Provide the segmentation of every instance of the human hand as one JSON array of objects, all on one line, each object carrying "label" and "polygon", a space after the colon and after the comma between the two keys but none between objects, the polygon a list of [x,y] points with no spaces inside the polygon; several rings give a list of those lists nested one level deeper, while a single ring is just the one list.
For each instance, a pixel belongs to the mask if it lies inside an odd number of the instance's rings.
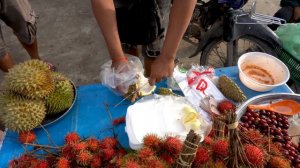
[{"label": "human hand", "polygon": [[300,7],[295,7],[294,10],[294,15],[293,20],[296,21],[299,19],[300,19]]},{"label": "human hand", "polygon": [[160,56],[153,62],[153,63],[151,67],[151,74],[149,79],[149,83],[152,87],[155,83],[156,82],[160,82],[163,78],[172,76],[175,64],[173,59],[167,58]]},{"label": "human hand", "polygon": [[[129,66],[127,57],[119,57],[115,58],[112,58],[112,63],[111,67],[113,68],[115,73],[120,74],[125,73],[130,70],[130,67]],[[127,90],[126,86],[122,85],[118,85],[117,87],[116,85],[116,89],[119,93],[124,94],[128,91]],[[116,80],[118,80],[117,78]]]}]

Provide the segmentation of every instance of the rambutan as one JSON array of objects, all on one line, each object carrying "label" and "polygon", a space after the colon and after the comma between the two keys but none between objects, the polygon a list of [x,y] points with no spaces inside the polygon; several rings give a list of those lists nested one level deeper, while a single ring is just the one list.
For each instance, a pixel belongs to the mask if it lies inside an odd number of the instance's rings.
[{"label": "rambutan", "polygon": [[58,158],[58,162],[57,160],[55,167],[58,168],[70,168],[71,167],[70,164],[69,160],[67,158],[62,157]]},{"label": "rambutan", "polygon": [[208,137],[214,137],[216,133],[215,133],[214,129],[213,131],[212,129],[208,135]]},{"label": "rambutan", "polygon": [[183,145],[181,141],[178,138],[174,137],[167,137],[164,142],[163,144],[163,148],[167,150],[166,151],[175,156],[177,156],[181,151]]},{"label": "rambutan", "polygon": [[121,148],[117,150],[117,154],[120,158],[121,157],[127,154],[127,151],[122,148]]},{"label": "rambutan", "polygon": [[31,167],[35,166],[38,162],[38,159],[30,155],[24,154],[26,155],[23,155],[16,159],[10,161],[9,164],[9,168],[21,168],[25,167],[23,168]]},{"label": "rambutan", "polygon": [[266,147],[270,152],[269,154],[277,156],[282,156],[282,152],[280,152],[284,150],[283,149],[280,143],[278,142],[272,143],[272,142],[268,144],[267,143]]},{"label": "rambutan", "polygon": [[142,160],[146,160],[151,157],[155,155],[154,154],[153,150],[151,150],[151,149],[147,147],[144,147],[137,152],[138,157]]},{"label": "rambutan", "polygon": [[50,166],[48,162],[44,160],[39,160],[35,166],[32,166],[32,168],[50,168]]},{"label": "rambutan", "polygon": [[100,146],[100,141],[98,141],[98,140],[94,138],[89,138],[91,139],[86,140],[87,145],[89,150],[93,152],[95,152],[99,150]]},{"label": "rambutan", "polygon": [[157,135],[153,134],[148,134],[150,135],[146,135],[143,139],[144,146],[148,147],[150,148],[156,152],[158,151],[158,150],[161,146],[163,142],[162,141]]},{"label": "rambutan", "polygon": [[76,162],[80,165],[85,166],[89,165],[93,157],[91,153],[90,152],[86,150],[81,150],[83,151],[80,151],[78,155],[76,157]]},{"label": "rambutan", "polygon": [[223,160],[218,160],[214,161],[210,160],[205,166],[205,167],[210,168],[227,168],[226,165]]},{"label": "rambutan", "polygon": [[113,125],[116,126],[120,124],[125,123],[125,117],[124,116],[113,120]]},{"label": "rambutan", "polygon": [[214,154],[224,157],[227,157],[229,154],[229,145],[228,140],[222,139],[220,140],[215,141],[215,142],[212,146],[212,150]]},{"label": "rambutan", "polygon": [[261,144],[262,142],[263,136],[258,130],[250,129],[251,130],[244,131],[244,133],[247,139],[249,139],[255,143]]},{"label": "rambutan", "polygon": [[244,145],[244,151],[248,160],[252,165],[257,166],[261,166],[265,164],[264,154],[262,150],[259,148],[253,145],[247,144],[248,145]]},{"label": "rambutan", "polygon": [[213,144],[213,139],[211,137],[207,136],[208,137],[205,137],[203,142],[205,145],[209,145],[209,146]]},{"label": "rambutan", "polygon": [[76,143],[80,141],[80,136],[75,132],[72,132],[68,133],[65,137],[65,143],[68,144],[72,144]]},{"label": "rambutan", "polygon": [[174,157],[169,156],[169,155],[165,153],[161,155],[160,158],[165,161],[168,165],[171,165],[176,161],[172,158]]},{"label": "rambutan", "polygon": [[114,138],[109,137],[105,138],[101,141],[100,146],[102,149],[111,149],[115,148],[118,143],[116,139]]},{"label": "rambutan", "polygon": [[103,158],[103,160],[107,161],[111,160],[114,156],[115,154],[115,150],[111,148],[106,148],[108,149],[103,149],[102,152],[103,156],[102,154]]},{"label": "rambutan", "polygon": [[217,107],[219,111],[221,114],[225,114],[227,112],[231,111],[235,111],[236,107],[233,103],[227,100],[225,100],[221,101],[218,105],[218,107]]},{"label": "rambutan", "polygon": [[290,162],[287,160],[277,156],[273,157],[271,157],[269,161],[269,167],[272,168],[291,168]]},{"label": "rambutan", "polygon": [[32,143],[36,140],[36,136],[34,132],[32,131],[28,131],[24,132],[20,132],[19,135],[19,141],[22,143]]},{"label": "rambutan", "polygon": [[92,158],[91,163],[90,167],[91,165],[91,168],[97,168],[101,167],[102,161],[100,155],[94,155]]},{"label": "rambutan", "polygon": [[64,146],[63,146],[61,150],[61,155],[66,158],[71,160],[75,159],[76,155],[73,151],[73,147],[69,144],[68,144]]},{"label": "rambutan", "polygon": [[72,145],[72,147],[74,152],[77,153],[78,153],[83,150],[87,149],[87,144],[84,142],[79,142]]},{"label": "rambutan", "polygon": [[162,160],[156,157],[154,157],[148,160],[144,163],[144,167],[155,168],[164,168],[168,167]]},{"label": "rambutan", "polygon": [[140,164],[137,162],[133,160],[129,160],[127,161],[126,161],[125,165],[122,167],[127,168],[141,168]]},{"label": "rambutan", "polygon": [[201,167],[199,166],[205,164],[210,160],[210,155],[208,149],[203,147],[199,146],[197,150],[197,151],[193,164],[194,165],[197,167]]}]

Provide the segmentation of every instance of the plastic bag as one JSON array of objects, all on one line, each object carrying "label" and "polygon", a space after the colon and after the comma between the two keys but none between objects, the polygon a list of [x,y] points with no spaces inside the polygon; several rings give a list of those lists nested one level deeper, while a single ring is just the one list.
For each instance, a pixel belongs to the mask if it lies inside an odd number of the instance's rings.
[{"label": "plastic bag", "polygon": [[143,65],[142,64],[139,58],[134,56],[128,56],[128,63],[124,64],[120,66],[116,69],[111,67],[112,62],[111,60],[107,62],[101,66],[100,79],[102,84],[109,87],[110,88],[115,92],[118,94],[123,95],[128,92],[128,87],[133,84],[137,83],[140,81],[140,77],[144,77],[143,73],[144,73]]},{"label": "plastic bag", "polygon": [[300,61],[300,23],[294,24],[296,23],[292,23],[290,24],[286,24],[282,26],[279,27],[276,31],[276,33],[279,37],[283,44],[283,48],[287,51],[295,58],[299,61]]}]

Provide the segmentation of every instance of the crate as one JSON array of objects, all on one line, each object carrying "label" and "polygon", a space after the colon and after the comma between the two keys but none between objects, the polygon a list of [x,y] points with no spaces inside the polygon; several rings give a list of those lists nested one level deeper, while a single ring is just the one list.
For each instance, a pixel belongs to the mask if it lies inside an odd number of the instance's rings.
[{"label": "crate", "polygon": [[292,56],[292,55],[282,48],[277,48],[276,47],[275,52],[277,55],[278,59],[279,59],[286,64],[290,72],[291,78],[299,87],[300,85],[300,62]]}]

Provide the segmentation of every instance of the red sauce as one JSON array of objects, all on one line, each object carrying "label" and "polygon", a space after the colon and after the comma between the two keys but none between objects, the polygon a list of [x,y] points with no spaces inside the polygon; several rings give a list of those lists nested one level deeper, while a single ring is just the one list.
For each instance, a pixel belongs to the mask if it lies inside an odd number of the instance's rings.
[{"label": "red sauce", "polygon": [[256,81],[260,83],[265,84],[271,85],[275,84],[275,81],[272,75],[266,70],[258,66],[254,65],[247,65],[242,68],[242,69],[245,74]]}]

